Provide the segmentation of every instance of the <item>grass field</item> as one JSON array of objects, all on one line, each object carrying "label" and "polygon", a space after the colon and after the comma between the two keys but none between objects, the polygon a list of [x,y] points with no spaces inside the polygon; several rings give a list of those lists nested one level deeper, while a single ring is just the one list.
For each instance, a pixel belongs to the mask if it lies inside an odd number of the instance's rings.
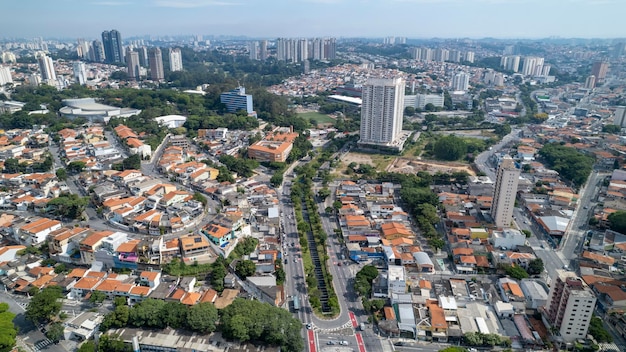
[{"label": "grass field", "polygon": [[334,123],[334,119],[327,115],[316,112],[308,112],[304,113],[299,113],[298,116],[302,117],[309,120],[313,119],[322,124],[327,123]]}]

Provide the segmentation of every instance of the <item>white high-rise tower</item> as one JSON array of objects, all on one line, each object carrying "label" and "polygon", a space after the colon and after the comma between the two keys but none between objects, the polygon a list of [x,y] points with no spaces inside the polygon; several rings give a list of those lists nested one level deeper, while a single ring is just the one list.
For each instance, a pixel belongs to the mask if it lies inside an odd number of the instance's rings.
[{"label": "white high-rise tower", "polygon": [[491,215],[494,220],[495,224],[498,228],[506,228],[510,227],[512,219],[520,173],[520,169],[517,168],[514,161],[510,156],[506,155],[503,158],[498,168],[497,173],[491,211]]},{"label": "white high-rise tower", "polygon": [[50,85],[56,85],[56,75],[53,62],[51,58],[44,54],[42,54],[38,59],[42,80],[46,83]]},{"label": "white high-rise tower", "polygon": [[369,79],[362,89],[362,95],[363,99],[361,113],[360,139],[359,144],[391,145],[397,139],[402,129],[404,104],[404,92],[405,86],[404,79],[400,78],[392,79]]},{"label": "white high-rise tower", "polygon": [[170,66],[170,71],[174,72],[183,70],[183,66],[181,50],[178,48],[170,48],[169,50]]},{"label": "white high-rise tower", "polygon": [[73,63],[73,74],[76,81],[79,85],[83,85],[86,83],[87,79],[87,74],[86,72],[85,63],[78,61]]}]

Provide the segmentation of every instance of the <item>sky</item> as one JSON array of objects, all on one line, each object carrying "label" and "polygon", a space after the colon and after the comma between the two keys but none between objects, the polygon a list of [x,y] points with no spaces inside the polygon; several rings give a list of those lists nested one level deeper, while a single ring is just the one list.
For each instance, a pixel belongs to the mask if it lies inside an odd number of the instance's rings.
[{"label": "sky", "polygon": [[548,37],[605,38],[626,37],[626,27],[622,24],[626,9],[626,0],[3,0],[1,9],[4,14],[0,23],[0,38],[28,38],[40,36],[46,38],[98,38],[104,29],[118,29],[124,38],[145,35],[240,35],[258,38],[330,36],[339,37],[374,37],[401,36],[409,38],[544,38]]}]

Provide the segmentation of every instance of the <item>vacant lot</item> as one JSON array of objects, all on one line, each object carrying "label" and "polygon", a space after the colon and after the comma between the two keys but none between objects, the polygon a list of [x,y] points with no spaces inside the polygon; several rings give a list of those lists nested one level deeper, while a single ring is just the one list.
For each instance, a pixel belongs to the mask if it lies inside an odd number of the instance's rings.
[{"label": "vacant lot", "polygon": [[416,173],[419,171],[426,171],[431,174],[436,174],[437,172],[450,173],[462,171],[466,171],[470,175],[475,175],[475,173],[469,165],[461,163],[451,162],[440,162],[420,160],[409,158],[401,157],[395,159],[386,169],[385,171],[401,173]]}]

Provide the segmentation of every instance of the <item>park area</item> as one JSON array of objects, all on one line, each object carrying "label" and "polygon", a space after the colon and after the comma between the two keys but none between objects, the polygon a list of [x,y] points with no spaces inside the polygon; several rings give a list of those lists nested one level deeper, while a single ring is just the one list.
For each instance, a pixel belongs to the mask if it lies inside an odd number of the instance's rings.
[{"label": "park area", "polygon": [[310,111],[308,112],[298,113],[298,116],[306,119],[313,124],[333,124],[335,120],[328,115],[319,113],[319,112]]}]

